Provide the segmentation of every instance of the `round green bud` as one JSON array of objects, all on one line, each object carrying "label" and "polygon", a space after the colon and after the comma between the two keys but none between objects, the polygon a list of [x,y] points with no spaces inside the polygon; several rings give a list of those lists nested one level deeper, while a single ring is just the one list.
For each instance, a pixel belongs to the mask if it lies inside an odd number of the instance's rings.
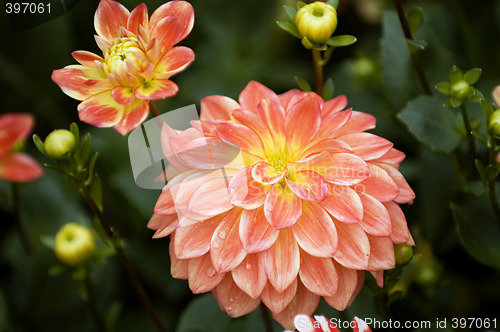
[{"label": "round green bud", "polygon": [[94,237],[91,231],[84,226],[74,223],[68,223],[59,230],[55,237],[55,244],[54,248],[57,258],[62,262],[70,266],[75,267],[84,263],[94,255],[95,251],[95,244]]},{"label": "round green bud", "polygon": [[396,263],[399,265],[404,265],[406,264],[412,259],[413,255],[413,249],[412,247],[408,245],[403,243],[404,244],[396,244],[394,247]]},{"label": "round green bud", "polygon": [[500,136],[500,108],[492,113],[489,119],[489,123],[488,128],[490,133],[497,136]]},{"label": "round green bud", "polygon": [[58,129],[50,133],[46,138],[44,144],[46,155],[54,159],[60,159],[64,157],[68,153],[73,150],[76,144],[76,140],[74,136],[70,131],[62,129]]},{"label": "round green bud", "polygon": [[318,1],[313,3],[305,5],[299,9],[296,15],[296,25],[299,33],[303,38],[306,37],[311,43],[324,44],[332,36],[337,26],[337,13],[334,7],[323,2]]},{"label": "round green bud", "polygon": [[464,80],[459,80],[451,85],[450,91],[450,95],[455,98],[462,100],[466,99],[469,95],[471,90],[471,85],[470,87],[469,83]]}]

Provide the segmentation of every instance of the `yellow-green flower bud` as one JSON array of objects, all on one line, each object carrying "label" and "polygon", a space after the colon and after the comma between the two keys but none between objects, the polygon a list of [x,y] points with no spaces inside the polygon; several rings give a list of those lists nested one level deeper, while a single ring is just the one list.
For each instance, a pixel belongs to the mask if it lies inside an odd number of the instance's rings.
[{"label": "yellow-green flower bud", "polygon": [[451,85],[450,91],[450,95],[455,98],[462,100],[466,99],[469,95],[471,90],[469,83],[464,80],[459,80]]},{"label": "yellow-green flower bud", "polygon": [[61,228],[56,235],[54,248],[57,258],[62,262],[73,267],[83,264],[95,254],[95,244],[94,237],[90,230],[85,227],[75,223],[68,223]]},{"label": "yellow-green flower bud", "polygon": [[489,119],[489,125],[488,127],[491,134],[498,136],[500,136],[500,108],[492,113]]},{"label": "yellow-green flower bud", "polygon": [[46,155],[54,159],[59,159],[65,156],[66,154],[74,149],[76,142],[74,135],[70,131],[62,129],[58,129],[51,132],[46,138],[44,144]]},{"label": "yellow-green flower bud", "polygon": [[413,248],[410,246],[406,244],[396,244],[394,247],[396,263],[399,265],[403,265],[406,264],[412,259],[413,255]]},{"label": "yellow-green flower bud", "polygon": [[296,25],[299,33],[302,37],[306,37],[311,43],[324,44],[332,36],[337,26],[337,13],[334,7],[323,2],[318,1],[313,3],[305,5],[299,9],[296,15]]}]

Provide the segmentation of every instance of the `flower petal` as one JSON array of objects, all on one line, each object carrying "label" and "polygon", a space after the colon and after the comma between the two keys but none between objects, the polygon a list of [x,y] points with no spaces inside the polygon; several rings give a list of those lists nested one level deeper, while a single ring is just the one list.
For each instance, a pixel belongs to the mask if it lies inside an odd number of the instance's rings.
[{"label": "flower petal", "polygon": [[144,3],[140,3],[137,7],[133,9],[128,18],[127,23],[127,29],[131,32],[136,35],[139,35],[139,26],[140,26],[144,27],[147,31],[148,25],[148,12],[147,7]]},{"label": "flower petal", "polygon": [[101,92],[104,90],[111,90],[111,83],[107,88],[96,87],[96,85],[86,83],[90,80],[101,80],[105,79],[99,71],[95,69],[78,65],[71,65],[62,69],[54,70],[51,78],[61,89],[64,93],[72,98],[79,100],[83,100]]},{"label": "flower petal", "polygon": [[331,258],[323,258],[312,256],[301,250],[301,266],[299,272],[300,278],[305,287],[312,292],[321,296],[333,296],[337,290],[338,280],[337,271]]},{"label": "flower petal", "polygon": [[279,231],[270,226],[265,217],[262,207],[254,210],[243,210],[240,221],[239,230],[240,239],[244,249],[248,253],[257,253],[265,251],[273,245],[278,237]]},{"label": "flower petal", "polygon": [[260,115],[243,109],[239,109],[231,112],[231,117],[239,123],[245,125],[259,135],[266,149],[275,149],[275,145],[273,139],[273,137],[266,123],[262,119]]},{"label": "flower petal", "polygon": [[407,224],[405,216],[398,203],[393,202],[387,202],[383,203],[388,212],[390,216],[392,228],[391,238],[394,243],[406,243],[409,245],[414,245],[414,243]]},{"label": "flower petal", "polygon": [[188,275],[189,287],[193,293],[198,294],[204,293],[210,291],[219,284],[224,277],[226,273],[217,273],[213,265],[210,257],[210,253],[206,253],[206,254],[200,257],[194,258],[188,260]]},{"label": "flower petal", "polygon": [[111,94],[114,100],[118,103],[123,105],[127,105],[131,103],[134,99],[134,91],[135,90],[130,87],[126,87],[118,86],[119,87],[115,87],[111,90]]},{"label": "flower petal", "polygon": [[302,214],[298,221],[291,228],[296,240],[302,249],[311,255],[318,257],[333,257],[337,248],[337,231],[331,218],[321,206],[316,203],[303,203]]},{"label": "flower petal", "polygon": [[148,222],[147,227],[152,230],[156,231],[152,238],[159,238],[170,235],[178,226],[179,222],[178,218],[176,214],[170,214],[166,215],[155,213]]},{"label": "flower petal", "polygon": [[326,138],[324,139],[311,141],[300,153],[301,159],[309,157],[313,155],[321,154],[323,152],[333,153],[344,152],[352,153],[348,144],[340,140],[332,138]]},{"label": "flower petal", "polygon": [[296,195],[304,200],[308,201],[319,202],[324,201],[328,194],[328,186],[325,180],[318,173],[307,170],[294,173],[291,177],[293,181],[285,177],[285,181],[290,188]]},{"label": "flower petal", "polygon": [[288,186],[284,186],[279,183],[277,183],[272,186],[267,195],[264,204],[264,213],[270,225],[276,229],[283,229],[292,226],[300,217],[302,210],[302,200],[292,192]]},{"label": "flower petal", "polygon": [[155,72],[161,73],[161,77],[165,79],[183,70],[194,61],[195,57],[194,52],[190,48],[182,46],[176,46],[166,52],[155,67]]},{"label": "flower petal", "polygon": [[99,36],[103,37],[109,40],[121,37],[120,32],[120,27],[127,27],[127,22],[130,12],[121,4],[115,1],[105,0],[101,0],[94,16],[94,23],[95,29]]},{"label": "flower petal", "polygon": [[389,175],[395,183],[399,189],[399,194],[394,200],[395,202],[403,204],[407,203],[411,204],[415,198],[415,194],[409,185],[404,177],[399,171],[398,169],[388,164],[384,163],[377,163],[377,165],[384,169]]},{"label": "flower petal", "polygon": [[333,114],[335,114],[339,112],[344,109],[347,105],[348,101],[346,96],[345,95],[341,95],[325,102],[322,109],[322,113],[321,115],[323,119],[324,119]]},{"label": "flower petal", "polygon": [[349,307],[352,302],[361,289],[364,282],[364,271],[359,271],[345,268],[340,265],[335,264],[338,274],[338,285],[337,290],[334,296],[329,297],[324,297],[325,301],[331,306],[337,310],[342,311],[348,307]]},{"label": "flower petal", "polygon": [[135,97],[142,99],[148,100],[152,100],[163,99],[175,95],[178,91],[178,86],[174,82],[167,79],[152,79],[145,82],[135,89],[134,92]]},{"label": "flower petal", "polygon": [[175,234],[173,234],[170,238],[169,248],[169,252],[171,264],[171,274],[173,278],[187,280],[188,278],[188,266],[189,260],[183,260],[179,259],[175,256],[174,249],[174,240]]},{"label": "flower petal", "polygon": [[209,251],[212,237],[219,223],[222,219],[222,216],[217,216],[202,222],[184,227],[179,227],[176,229],[174,247],[176,257],[180,259],[189,259],[202,256]]},{"label": "flower petal", "polygon": [[244,292],[253,298],[258,298],[262,292],[267,283],[267,276],[265,270],[265,259],[264,254],[248,254],[242,262],[241,264],[231,271],[233,279],[237,286]]},{"label": "flower petal", "polygon": [[287,143],[285,132],[285,112],[283,108],[275,98],[262,100],[257,106],[257,114],[259,114],[263,122],[268,126],[269,130],[272,135],[275,145],[275,149],[278,151],[284,151]]},{"label": "flower petal", "polygon": [[280,312],[292,301],[295,296],[297,289],[297,279],[294,279],[291,285],[281,292],[276,291],[276,290],[269,282],[263,290],[261,294],[261,299],[264,304],[273,312]]},{"label": "flower petal", "polygon": [[335,136],[333,137],[338,137],[344,135],[357,132],[362,132],[371,129],[375,128],[376,119],[373,115],[361,112],[356,111],[352,111],[352,115],[347,123],[335,132]]},{"label": "flower petal", "polygon": [[287,173],[287,169],[286,169],[280,173],[277,172],[273,166],[266,162],[259,162],[253,166],[251,172],[252,178],[257,182],[264,185],[271,185],[276,183],[282,179],[285,175]]},{"label": "flower petal", "polygon": [[236,159],[239,155],[240,150],[233,145],[222,141],[215,137],[199,137],[193,139],[185,144],[179,145],[177,156],[183,163],[193,168],[214,170],[223,168],[227,166]]},{"label": "flower petal", "polygon": [[0,115],[0,156],[2,156],[8,152],[14,145],[18,140],[26,139],[29,135],[32,132],[35,120],[34,116],[28,113],[5,113]]},{"label": "flower petal", "polygon": [[246,252],[243,248],[239,234],[239,223],[242,210],[234,208],[230,211],[229,211],[219,223],[212,236],[211,241],[211,249],[210,251],[213,264],[217,272],[226,272],[232,270],[242,262],[246,255]]},{"label": "flower petal", "polygon": [[97,127],[110,127],[114,126],[120,122],[122,118],[124,110],[124,106],[117,103],[112,97],[110,91],[106,91],[93,95],[82,102],[78,105],[79,116],[80,120]]},{"label": "flower petal", "polygon": [[136,128],[145,121],[149,113],[149,106],[148,102],[139,99],[135,99],[132,103],[124,107],[123,115],[119,123],[114,126],[114,129],[118,131],[120,134],[124,135]]},{"label": "flower petal", "polygon": [[202,99],[200,103],[200,120],[203,121],[217,120],[223,121],[227,121],[231,120],[231,111],[235,110],[240,108],[240,105],[234,100],[228,97],[224,96],[216,95],[211,95],[213,96],[208,96]]},{"label": "flower petal", "polygon": [[369,236],[371,252],[368,268],[371,271],[386,270],[394,268],[395,264],[394,244],[389,236]]},{"label": "flower petal", "polygon": [[392,149],[393,143],[383,138],[373,134],[365,132],[355,133],[349,134],[339,137],[339,139],[344,141],[349,144],[355,154],[365,160],[371,160],[379,158],[385,154]]},{"label": "flower petal", "polygon": [[366,179],[370,175],[369,168],[365,161],[353,154],[347,153],[325,153],[323,159],[320,160],[313,166],[309,168],[318,173],[328,182],[339,185],[354,185]]},{"label": "flower petal", "polygon": [[192,5],[185,1],[170,1],[158,7],[152,14],[149,23],[151,35],[150,36],[151,39],[155,38],[160,40],[164,49],[169,48],[186,37],[192,30],[194,23],[194,11]]},{"label": "flower petal", "polygon": [[234,281],[231,274],[227,273],[221,283],[212,291],[221,309],[231,317],[239,317],[247,314],[255,310],[261,302],[259,298],[253,298],[241,290]]},{"label": "flower petal", "polygon": [[337,136],[336,132],[341,128],[348,122],[352,115],[352,108],[342,112],[332,114],[327,117],[322,119],[321,125],[318,131],[318,136],[321,137]]},{"label": "flower petal", "polygon": [[293,151],[307,144],[317,133],[321,123],[321,112],[320,107],[314,96],[310,94],[306,94],[301,100],[297,102],[287,110],[285,121],[285,131],[288,143]]},{"label": "flower petal", "polygon": [[9,154],[9,153],[0,159],[0,179],[4,179],[13,182],[27,182],[32,181],[38,178],[43,175],[43,170],[41,166],[30,156],[26,154],[22,153],[15,153]]},{"label": "flower petal", "polygon": [[396,184],[384,169],[374,164],[368,163],[370,171],[370,177],[369,177],[356,186],[357,190],[362,192],[375,198],[381,202],[386,202],[394,200],[399,194],[399,190]]},{"label": "flower petal", "polygon": [[366,195],[358,192],[364,207],[364,215],[363,219],[359,224],[368,234],[376,236],[387,236],[391,235],[392,229],[390,217],[388,212],[384,205],[376,199],[369,195]]},{"label": "flower petal", "polygon": [[337,250],[334,257],[337,262],[346,268],[360,270],[366,270],[370,256],[370,243],[368,237],[365,232],[359,224],[354,224],[336,223],[336,226],[339,240]]},{"label": "flower petal", "polygon": [[254,131],[243,125],[235,123],[223,122],[221,123],[215,123],[217,136],[222,140],[226,142],[234,144],[242,150],[254,155],[261,156],[265,156],[263,144],[260,138]]},{"label": "flower petal", "polygon": [[249,210],[257,208],[263,205],[265,201],[268,187],[254,180],[252,176],[252,165],[241,170],[234,176],[230,180],[228,189],[231,201],[232,204],[243,208]]},{"label": "flower petal", "polygon": [[298,245],[290,230],[281,230],[277,239],[274,243],[265,253],[265,268],[269,281],[278,292],[282,292],[292,284],[296,278],[298,274],[300,266],[300,257]]},{"label": "flower petal", "polygon": [[[268,100],[277,104],[280,105],[280,100],[278,96],[270,89],[258,82],[254,81],[250,81],[240,94],[239,96],[239,100],[242,109],[254,112],[254,113],[264,115],[270,115],[262,117],[266,123],[271,124],[267,121],[274,117],[279,118],[280,115],[284,115],[284,112],[279,114],[269,114],[263,110],[259,110],[258,105],[264,100]],[[271,127],[271,132],[275,133],[272,127]]]},{"label": "flower petal", "polygon": [[87,67],[97,69],[96,61],[99,62],[104,62],[103,58],[93,53],[86,51],[73,51],[72,54],[73,58],[85,67]]},{"label": "flower petal", "polygon": [[327,212],[340,221],[346,223],[356,223],[361,221],[364,213],[362,201],[354,190],[347,186],[340,186],[332,184],[328,184],[329,192],[325,200],[321,201],[320,204]]}]

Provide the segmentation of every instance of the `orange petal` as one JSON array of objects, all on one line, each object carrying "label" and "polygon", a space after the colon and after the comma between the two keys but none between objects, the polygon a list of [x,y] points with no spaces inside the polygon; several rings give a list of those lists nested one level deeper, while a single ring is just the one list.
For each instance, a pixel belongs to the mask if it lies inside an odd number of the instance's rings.
[{"label": "orange petal", "polygon": [[319,203],[330,214],[337,219],[345,223],[356,223],[361,221],[364,213],[362,201],[354,190],[347,186],[341,186],[329,184],[329,193],[325,200]]},{"label": "orange petal", "polygon": [[334,296],[330,296],[324,297],[325,301],[331,306],[337,310],[342,311],[349,307],[361,289],[364,281],[364,271],[359,271],[346,268],[336,263],[335,262],[335,266],[337,270],[339,279],[338,280],[338,285],[337,290]]},{"label": "orange petal", "polygon": [[114,100],[118,103],[123,105],[127,105],[131,103],[134,99],[134,90],[130,87],[125,87],[119,86],[117,87],[116,87],[111,90],[111,94]]},{"label": "orange petal", "polygon": [[149,106],[148,102],[139,99],[135,99],[132,103],[124,106],[123,116],[122,117],[118,124],[115,125],[114,129],[118,131],[120,134],[124,135],[136,128],[145,121],[149,113]]},{"label": "orange petal", "polygon": [[493,89],[492,94],[493,98],[497,107],[500,107],[500,86],[497,86]]},{"label": "orange petal", "polygon": [[244,248],[247,253],[257,253],[265,251],[274,244],[279,235],[279,231],[270,226],[265,217],[262,208],[260,208],[253,210],[243,210],[240,221],[239,230],[240,239]]},{"label": "orange petal", "polygon": [[303,205],[302,214],[298,221],[292,227],[293,233],[296,240],[302,249],[311,255],[318,257],[333,257],[337,248],[337,231],[331,218],[324,209],[316,203],[304,203]]},{"label": "orange petal", "polygon": [[231,317],[239,317],[247,314],[255,310],[261,302],[259,298],[253,298],[248,295],[239,288],[229,273],[228,273],[220,283],[213,291],[213,293],[221,309]]},{"label": "orange petal", "polygon": [[179,147],[177,154],[177,157],[185,164],[193,168],[204,169],[211,169],[211,170],[223,168],[229,164],[238,157],[240,150],[232,144],[229,144],[220,140],[216,137],[198,137]]},{"label": "orange petal", "polygon": [[323,137],[336,136],[336,131],[343,127],[350,119],[352,115],[352,108],[342,112],[332,114],[327,117],[322,119],[321,125],[318,131],[318,136]]},{"label": "orange petal", "polygon": [[287,110],[285,121],[285,130],[289,145],[292,147],[292,151],[307,144],[317,133],[321,123],[321,112],[320,107],[314,96],[310,94],[306,94],[301,100],[294,104],[291,108]]},{"label": "orange petal", "polygon": [[15,153],[11,154],[7,154],[0,159],[0,179],[4,179],[13,182],[27,182],[32,181],[38,178],[43,175],[43,170],[41,166],[30,156],[26,154],[22,153]]},{"label": "orange petal", "polygon": [[124,110],[124,106],[117,103],[112,97],[110,91],[105,91],[92,96],[86,99],[78,105],[79,117],[81,121],[88,123],[97,127],[111,127],[119,123],[122,118]]},{"label": "orange petal", "polygon": [[189,275],[188,272],[188,264],[189,260],[183,260],[179,259],[175,256],[174,249],[174,240],[175,234],[174,234],[170,237],[169,252],[171,264],[171,274],[173,278],[187,280]]},{"label": "orange petal", "polygon": [[242,109],[250,111],[254,113],[258,114],[262,112],[264,116],[263,118],[265,122],[271,125],[271,131],[274,133],[272,126],[273,122],[269,122],[266,120],[271,120],[273,118],[279,119],[280,116],[285,114],[283,113],[277,114],[269,114],[263,110],[259,110],[258,105],[264,100],[268,100],[277,104],[280,105],[280,100],[278,96],[270,89],[258,82],[254,81],[250,81],[240,94],[239,97],[239,101]]},{"label": "orange petal", "polygon": [[133,9],[128,18],[127,23],[127,30],[131,32],[135,35],[139,35],[139,26],[143,26],[147,31],[148,27],[148,12],[147,7],[144,3],[140,3],[137,7]]},{"label": "orange petal", "polygon": [[369,195],[359,194],[364,208],[364,215],[363,219],[359,224],[368,234],[376,236],[387,236],[391,235],[392,229],[390,217],[388,212],[384,205],[376,199]]},{"label": "orange petal", "polygon": [[212,218],[208,220],[184,227],[179,227],[176,229],[174,247],[176,257],[180,259],[189,259],[202,256],[210,250],[210,245],[212,236],[221,218]]},{"label": "orange petal", "polygon": [[178,91],[178,86],[174,82],[167,79],[154,79],[146,81],[134,90],[134,96],[141,99],[150,100],[163,99],[175,95]]},{"label": "orange petal", "polygon": [[370,256],[370,243],[368,237],[359,224],[354,224],[336,223],[336,226],[339,240],[337,250],[335,253],[334,258],[340,264],[347,268],[361,270],[367,269]]},{"label": "orange petal", "polygon": [[266,273],[271,284],[278,292],[282,292],[291,285],[296,278],[298,274],[300,266],[300,257],[298,245],[291,231],[287,230],[282,230],[274,244],[265,252]]},{"label": "orange petal", "polygon": [[381,202],[386,202],[394,200],[399,194],[399,189],[396,184],[384,169],[374,164],[368,163],[370,171],[370,177],[369,177],[356,186],[357,190],[362,192],[375,198]]},{"label": "orange petal", "polygon": [[286,169],[280,173],[277,172],[273,166],[266,162],[259,162],[253,166],[251,172],[252,178],[259,183],[265,185],[271,185],[278,182],[284,177],[288,170]]},{"label": "orange petal", "polygon": [[239,221],[241,213],[241,209],[234,208],[220,221],[211,238],[211,258],[215,269],[219,272],[226,272],[232,270],[242,262],[246,255],[246,252],[243,248],[239,234]]},{"label": "orange petal", "polygon": [[261,297],[262,302],[274,313],[278,313],[282,311],[292,301],[295,296],[297,289],[297,279],[294,279],[291,285],[283,291],[279,292],[268,282],[266,286],[262,292]]},{"label": "orange petal", "polygon": [[316,294],[322,296],[333,296],[336,291],[338,283],[338,277],[336,269],[331,258],[321,258],[310,255],[303,251],[301,251],[301,266],[299,271],[299,275],[302,282],[307,289]]},{"label": "orange petal", "polygon": [[156,9],[152,14],[149,22],[150,34],[150,39],[157,38],[161,43],[163,49],[167,49],[183,39],[191,32],[194,24],[194,11],[192,5],[185,1],[169,1]]},{"label": "orange petal", "polygon": [[51,78],[61,89],[66,95],[78,100],[83,100],[102,92],[102,91],[111,89],[111,85],[104,84],[104,87],[94,84],[87,84],[88,81],[97,80],[106,80],[97,69],[90,68],[79,65],[71,65],[62,69],[54,70]]},{"label": "orange petal", "polygon": [[389,164],[397,169],[399,168],[399,164],[405,159],[405,154],[402,152],[394,148],[390,150],[385,154],[376,160],[381,162],[385,164]]},{"label": "orange petal", "polygon": [[238,287],[252,298],[258,298],[261,294],[267,282],[267,276],[265,270],[264,254],[248,254],[239,266],[237,266],[231,273],[234,281]]},{"label": "orange petal", "polygon": [[346,153],[325,153],[323,159],[320,160],[313,166],[309,168],[318,173],[328,182],[339,185],[354,185],[368,178],[370,174],[368,166],[364,160],[354,154]]},{"label": "orange petal", "polygon": [[241,170],[234,176],[230,180],[228,189],[232,204],[244,208],[245,210],[249,210],[257,208],[263,205],[265,201],[268,187],[259,183],[252,178],[252,165]]},{"label": "orange petal", "polygon": [[371,160],[379,158],[388,152],[393,147],[393,143],[383,138],[373,134],[365,132],[360,133],[356,133],[345,135],[338,138],[344,141],[349,144],[354,153],[358,156],[365,160]]},{"label": "orange petal", "polygon": [[240,108],[239,104],[235,101],[229,97],[216,95],[212,95],[202,99],[200,105],[200,120],[203,121],[214,120],[227,121],[231,120],[231,111],[235,110]]},{"label": "orange petal", "polygon": [[341,95],[325,102],[322,108],[322,118],[324,119],[329,116],[337,113],[344,109],[347,105],[348,101],[346,96],[345,95]]},{"label": "orange petal", "polygon": [[213,265],[210,256],[210,252],[202,256],[188,260],[188,275],[189,287],[193,293],[198,294],[207,292],[211,290],[217,286],[225,276],[225,273],[217,273]]},{"label": "orange petal", "polygon": [[247,110],[238,109],[231,112],[231,117],[239,123],[245,125],[259,135],[266,149],[274,149],[275,147],[272,135],[266,123],[262,119],[259,115]]},{"label": "orange petal", "polygon": [[35,120],[32,114],[26,113],[5,113],[0,115],[0,157],[7,153],[13,146],[18,140],[26,139],[29,135],[32,132]]},{"label": "orange petal", "polygon": [[389,236],[385,237],[373,236],[369,236],[371,251],[370,259],[368,266],[368,270],[374,271],[381,270],[385,270],[394,268],[395,264],[394,244]]},{"label": "orange petal", "polygon": [[405,216],[403,212],[398,204],[394,202],[387,202],[383,203],[388,212],[390,216],[392,228],[391,238],[394,243],[406,243],[409,245],[414,245],[414,243],[407,224]]},{"label": "orange petal", "polygon": [[215,123],[217,136],[224,141],[230,143],[234,144],[242,150],[255,155],[260,156],[265,156],[263,144],[259,137],[254,131],[243,125],[235,123],[223,122],[221,123]]},{"label": "orange petal", "polygon": [[333,137],[338,137],[344,135],[357,132],[362,132],[371,129],[375,128],[376,120],[374,116],[370,114],[365,113],[356,111],[352,111],[352,115],[347,123],[335,132],[335,136]]},{"label": "orange petal", "polygon": [[154,213],[147,225],[148,228],[156,231],[152,238],[159,238],[170,235],[178,226],[179,222],[178,218],[176,214],[171,214],[165,215]]},{"label": "orange petal", "polygon": [[155,71],[159,73],[161,78],[167,78],[183,70],[193,62],[195,58],[195,54],[190,48],[182,46],[174,47],[166,52],[155,67]]},{"label": "orange petal", "polygon": [[97,69],[96,61],[99,62],[104,62],[103,58],[93,53],[86,51],[73,51],[72,54],[73,58],[85,67],[87,67]]},{"label": "orange petal", "polygon": [[292,226],[299,218],[302,212],[302,199],[293,193],[289,187],[280,183],[277,183],[272,186],[267,195],[264,204],[264,213],[269,224],[276,229],[283,229]]},{"label": "orange petal", "polygon": [[[286,141],[285,128],[285,112],[282,106],[277,99],[270,95],[271,98],[262,100],[257,106],[257,113],[265,124],[267,124],[268,128],[272,135],[275,145],[275,149],[279,151],[284,151],[287,143]],[[247,98],[258,98],[258,95],[264,94],[265,90],[256,93],[252,96],[244,96]],[[253,108],[251,112],[255,112]]]},{"label": "orange petal", "polygon": [[292,89],[285,92],[283,93],[278,95],[280,102],[284,109],[288,109],[292,104],[291,103],[292,101],[296,101],[298,96],[302,95],[304,92],[300,90],[296,89]]},{"label": "orange petal", "polygon": [[377,163],[377,165],[386,170],[389,175],[395,183],[399,190],[399,194],[394,200],[395,202],[403,204],[407,203],[411,204],[415,198],[415,194],[409,185],[404,177],[399,171],[398,169],[388,164],[384,163]]},{"label": "orange petal", "polygon": [[303,171],[297,172],[292,174],[293,181],[286,178],[285,177],[285,181],[290,188],[296,195],[304,200],[308,201],[319,202],[325,200],[328,194],[328,186],[325,180],[318,173],[307,170]]},{"label": "orange petal", "polygon": [[94,17],[94,23],[95,29],[99,36],[101,36],[109,40],[121,37],[120,32],[120,27],[127,27],[127,22],[130,12],[121,4],[115,1],[103,0],[99,4]]},{"label": "orange petal", "polygon": [[344,152],[352,153],[348,144],[340,140],[331,138],[327,138],[319,140],[316,139],[310,142],[300,153],[301,159],[310,157],[313,155],[321,154],[323,152],[333,153]]}]

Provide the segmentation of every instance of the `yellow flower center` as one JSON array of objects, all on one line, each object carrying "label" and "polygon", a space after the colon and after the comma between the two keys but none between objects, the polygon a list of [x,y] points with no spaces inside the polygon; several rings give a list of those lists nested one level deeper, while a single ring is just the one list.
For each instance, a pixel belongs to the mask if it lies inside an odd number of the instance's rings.
[{"label": "yellow flower center", "polygon": [[136,70],[140,70],[143,62],[147,59],[145,52],[141,49],[138,43],[137,39],[128,37],[126,38],[121,38],[117,39],[105,57],[106,64],[108,65],[108,71],[111,72],[116,72],[116,71],[124,73],[129,71],[126,67],[132,65]]},{"label": "yellow flower center", "polygon": [[272,155],[267,158],[268,163],[273,166],[277,174],[278,174],[284,171],[287,167],[287,162],[291,161],[289,155],[284,153],[277,153]]}]

